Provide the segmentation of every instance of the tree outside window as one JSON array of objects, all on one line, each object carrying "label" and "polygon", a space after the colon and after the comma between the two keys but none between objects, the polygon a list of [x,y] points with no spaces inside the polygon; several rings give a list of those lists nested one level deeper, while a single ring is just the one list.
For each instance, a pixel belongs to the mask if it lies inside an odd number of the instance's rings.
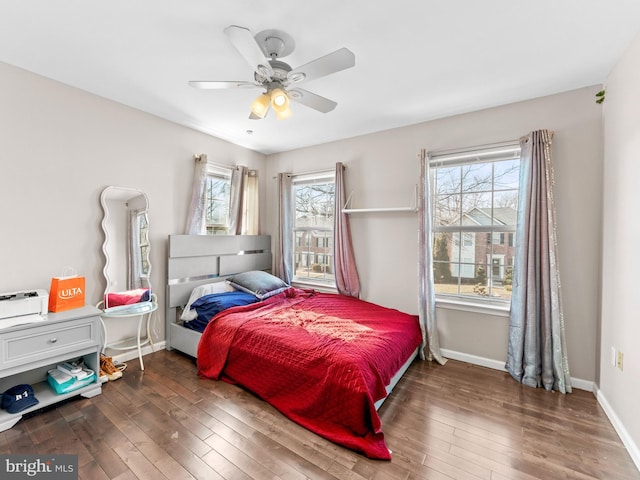
[{"label": "tree outside window", "polygon": [[434,278],[436,295],[440,298],[454,297],[460,300],[484,301],[509,303],[511,296],[512,268],[509,263],[515,254],[515,233],[516,229],[520,163],[519,148],[514,146],[509,153],[503,150],[495,154],[485,151],[477,153],[467,152],[458,159],[450,158],[446,160],[430,159],[433,214],[433,242]]}]

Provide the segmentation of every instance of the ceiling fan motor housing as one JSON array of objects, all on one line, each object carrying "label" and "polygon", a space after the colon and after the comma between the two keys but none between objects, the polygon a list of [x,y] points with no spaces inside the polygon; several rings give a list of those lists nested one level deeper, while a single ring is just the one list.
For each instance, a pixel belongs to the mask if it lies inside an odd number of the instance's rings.
[{"label": "ceiling fan motor housing", "polygon": [[269,81],[274,81],[278,82],[283,85],[285,85],[287,81],[287,74],[293,69],[286,63],[281,61],[275,60],[270,60],[269,63],[273,71],[273,73],[270,78],[259,73],[255,71],[254,77],[256,81],[261,84],[269,83]]}]

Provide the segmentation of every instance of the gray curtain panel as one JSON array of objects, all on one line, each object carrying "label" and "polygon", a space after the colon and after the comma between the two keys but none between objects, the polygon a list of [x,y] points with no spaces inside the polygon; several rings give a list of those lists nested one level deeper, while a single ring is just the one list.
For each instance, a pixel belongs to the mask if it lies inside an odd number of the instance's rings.
[{"label": "gray curtain panel", "polygon": [[279,235],[278,244],[275,252],[276,254],[274,273],[289,285],[293,278],[293,268],[291,259],[293,255],[293,213],[294,209],[293,188],[293,184],[291,174],[285,173],[278,173],[278,229]]},{"label": "gray curtain panel", "polygon": [[260,222],[259,191],[258,170],[247,170],[244,179],[243,207],[244,213],[242,216],[242,226],[241,230],[243,235],[258,235],[260,232]]},{"label": "gray curtain panel", "polygon": [[243,202],[244,196],[244,184],[247,171],[247,167],[239,165],[232,170],[230,190],[229,221],[230,219],[229,232],[230,235],[240,235],[242,231],[243,216],[244,206]]},{"label": "gray curtain panel", "polygon": [[191,201],[189,207],[185,231],[186,235],[202,235],[206,234],[206,221],[205,217],[206,207],[206,189],[207,167],[207,155],[202,154],[194,157],[195,161],[195,167]]},{"label": "gray curtain panel", "polygon": [[571,393],[571,385],[567,354],[557,253],[555,210],[553,196],[553,172],[551,154],[553,132],[539,129],[520,139],[522,155],[518,212],[518,229],[516,233],[516,247],[506,369],[517,381],[532,387],[540,387],[565,393]]},{"label": "gray curtain panel", "polygon": [[443,365],[447,361],[441,356],[435,310],[435,291],[433,273],[433,247],[431,217],[430,185],[428,160],[426,151],[422,150],[420,154],[420,185],[418,190],[419,240],[419,270],[418,275],[419,287],[419,317],[423,338],[423,343],[421,351],[421,359],[434,360]]}]

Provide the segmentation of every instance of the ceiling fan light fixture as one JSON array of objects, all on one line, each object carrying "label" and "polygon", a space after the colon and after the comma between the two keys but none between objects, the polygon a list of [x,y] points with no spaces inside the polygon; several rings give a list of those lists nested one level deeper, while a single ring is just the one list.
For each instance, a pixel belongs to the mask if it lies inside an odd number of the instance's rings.
[{"label": "ceiling fan light fixture", "polygon": [[283,112],[289,108],[289,99],[287,95],[281,88],[276,88],[271,91],[271,105],[273,109],[277,112]]},{"label": "ceiling fan light fixture", "polygon": [[252,113],[256,116],[260,118],[264,118],[268,111],[270,104],[270,97],[267,93],[263,93],[253,101],[250,108]]},{"label": "ceiling fan light fixture", "polygon": [[291,110],[288,106],[287,108],[281,111],[279,111],[275,110],[276,116],[278,120],[284,120],[290,118],[291,114],[292,114]]}]

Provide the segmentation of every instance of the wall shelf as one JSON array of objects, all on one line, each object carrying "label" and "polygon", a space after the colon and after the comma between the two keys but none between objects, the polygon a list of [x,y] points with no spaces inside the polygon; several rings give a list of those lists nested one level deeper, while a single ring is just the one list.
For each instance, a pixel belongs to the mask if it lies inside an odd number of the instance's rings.
[{"label": "wall shelf", "polygon": [[343,208],[341,212],[347,214],[360,213],[373,213],[396,212],[407,212],[416,213],[418,208],[412,207],[391,207],[389,208],[365,208],[351,209]]},{"label": "wall shelf", "polygon": [[408,207],[390,207],[368,208],[349,208],[353,192],[351,192],[344,205],[342,209],[342,213],[346,214],[363,213],[398,213],[403,212],[416,213],[418,212],[417,203],[417,184],[414,190],[414,195],[412,205]]}]

